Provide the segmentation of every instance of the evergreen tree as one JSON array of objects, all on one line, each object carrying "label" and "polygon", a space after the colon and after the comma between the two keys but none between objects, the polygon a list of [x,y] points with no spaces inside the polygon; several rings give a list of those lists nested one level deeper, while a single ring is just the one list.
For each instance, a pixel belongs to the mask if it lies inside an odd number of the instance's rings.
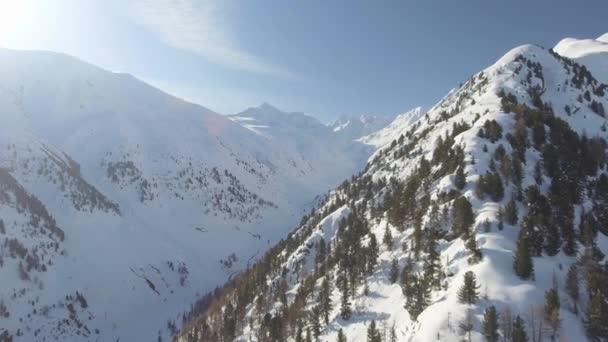
[{"label": "evergreen tree", "polygon": [[320,335],[321,329],[321,321],[320,323],[321,315],[321,310],[319,306],[320,305],[315,305],[312,309],[310,313],[310,322],[312,326],[312,332],[316,340]]},{"label": "evergreen tree", "polygon": [[542,179],[543,181],[542,175],[542,171],[541,167],[540,162],[538,162],[535,164],[534,173],[534,178],[537,185],[542,185]]},{"label": "evergreen tree", "polygon": [[376,327],[376,323],[373,319],[367,329],[367,342],[382,342],[382,338],[380,334],[380,333]]},{"label": "evergreen tree", "polygon": [[472,255],[468,260],[470,264],[475,264],[482,260],[482,255],[481,251],[478,246],[476,239],[476,235],[474,230],[472,230],[472,232],[468,234],[468,238],[465,244],[465,245],[470,252],[471,250]]},{"label": "evergreen tree", "polygon": [[327,251],[325,240],[322,237],[318,243],[317,253],[315,259],[315,263],[316,267],[318,267],[323,274],[324,270],[324,264],[326,259]]},{"label": "evergreen tree", "polygon": [[349,320],[351,316],[352,312],[351,305],[349,297],[350,296],[349,291],[348,280],[347,282],[346,276],[341,283],[342,287],[341,289],[342,295],[340,312],[341,316],[344,320]]},{"label": "evergreen tree", "polygon": [[321,313],[323,317],[325,324],[329,324],[329,315],[332,309],[331,292],[331,286],[328,278],[326,276],[323,280],[321,287],[321,290],[319,294],[319,301]]},{"label": "evergreen tree", "polygon": [[525,325],[523,319],[518,315],[517,315],[513,323],[512,340],[512,342],[528,342],[529,340],[528,336],[525,329]]},{"label": "evergreen tree", "polygon": [[454,200],[452,212],[452,230],[457,234],[461,236],[466,239],[471,227],[474,222],[474,216],[470,202],[469,202],[465,197],[461,196]]},{"label": "evergreen tree", "polygon": [[498,223],[497,227],[499,231],[502,231],[504,228],[504,219],[505,213],[503,207],[500,207],[498,211],[497,217],[498,219]]},{"label": "evergreen tree", "polygon": [[534,276],[534,271],[532,259],[530,251],[529,240],[527,233],[522,226],[519,233],[513,265],[514,269],[516,275],[523,279],[529,279]]},{"label": "evergreen tree", "polygon": [[545,321],[548,325],[551,331],[551,339],[554,340],[559,329],[561,324],[559,313],[560,305],[559,296],[556,288],[555,287],[548,290],[545,294],[545,298],[544,317]]},{"label": "evergreen tree", "polygon": [[461,166],[457,169],[454,180],[455,186],[458,190],[462,190],[466,185],[466,175],[464,171],[464,167]]},{"label": "evergreen tree", "polygon": [[235,337],[236,331],[236,319],[234,315],[234,309],[232,304],[228,303],[224,309],[223,324],[223,335],[225,341],[233,341]]},{"label": "evergreen tree", "polygon": [[593,252],[593,247],[589,246],[586,250],[583,260],[585,267],[587,290],[589,300],[585,314],[584,322],[588,336],[594,341],[608,341],[608,325],[605,324],[608,322],[608,288],[606,285],[608,282],[608,263],[602,267],[598,262],[603,256],[600,257]]},{"label": "evergreen tree", "polygon": [[307,327],[306,329],[305,342],[312,342],[312,336],[311,332],[310,327]]},{"label": "evergreen tree", "polygon": [[431,229],[432,230],[428,230],[429,234],[428,235],[426,247],[427,256],[425,260],[424,268],[424,272],[425,282],[436,288],[440,288],[441,274],[441,270],[440,255],[437,251],[437,243],[438,235],[436,231]]},{"label": "evergreen tree", "polygon": [[424,278],[415,274],[410,273],[407,277],[403,290],[406,300],[405,307],[409,314],[412,320],[417,320],[417,318],[429,304],[430,300],[431,290]]},{"label": "evergreen tree", "polygon": [[498,329],[498,317],[497,312],[495,306],[491,306],[484,311],[483,325],[483,333],[486,341],[491,342],[498,342],[499,338]]},{"label": "evergreen tree", "polygon": [[578,268],[576,264],[572,264],[569,269],[567,274],[566,281],[566,290],[573,304],[573,312],[578,315],[578,303],[580,295],[578,275]]},{"label": "evergreen tree", "polygon": [[371,233],[369,234],[371,235],[368,249],[368,253],[367,258],[368,262],[367,269],[368,274],[371,274],[376,266],[379,252],[377,240],[375,234]]},{"label": "evergreen tree", "polygon": [[295,338],[294,338],[296,342],[304,342],[303,327],[301,320],[298,320],[297,325]]},{"label": "evergreen tree", "polygon": [[472,310],[468,309],[467,308],[465,316],[462,321],[459,322],[459,327],[463,334],[464,335],[468,336],[468,341],[471,342],[471,334],[474,328]]},{"label": "evergreen tree", "polygon": [[338,342],[347,342],[346,336],[344,335],[343,330],[341,327],[338,332],[337,341]]},{"label": "evergreen tree", "polygon": [[383,237],[383,242],[387,247],[390,251],[392,249],[393,243],[393,238],[389,227],[387,223]]},{"label": "evergreen tree", "polygon": [[591,293],[591,298],[586,310],[584,322],[587,334],[593,341],[604,341],[608,340],[608,325],[605,323],[608,322],[608,304],[602,294],[598,292]]},{"label": "evergreen tree", "polygon": [[389,335],[389,341],[387,342],[398,342],[396,331],[395,323],[394,320],[390,330]]},{"label": "evergreen tree", "polygon": [[399,267],[397,259],[393,259],[392,264],[391,262],[390,279],[391,283],[393,284],[398,280],[399,276]]},{"label": "evergreen tree", "polygon": [[471,271],[467,271],[464,276],[464,283],[460,288],[458,294],[459,302],[465,304],[474,304],[479,297],[478,289],[481,286],[477,285],[475,274]]},{"label": "evergreen tree", "polygon": [[510,198],[512,199],[506,204],[504,212],[505,216],[504,217],[505,222],[510,225],[516,225],[518,221],[518,214],[516,202],[514,198]]}]

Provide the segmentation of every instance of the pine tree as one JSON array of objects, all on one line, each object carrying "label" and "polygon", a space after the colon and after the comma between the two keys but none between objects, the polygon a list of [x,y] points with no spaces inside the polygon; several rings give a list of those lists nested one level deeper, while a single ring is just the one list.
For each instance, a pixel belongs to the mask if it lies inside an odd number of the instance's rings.
[{"label": "pine tree", "polygon": [[325,241],[322,237],[318,243],[318,245],[317,254],[315,258],[315,264],[322,267],[322,265],[325,261],[327,252],[326,249],[326,245]]},{"label": "pine tree", "polygon": [[391,262],[390,279],[391,283],[393,284],[398,280],[399,276],[399,267],[397,259],[393,259],[392,264]]},{"label": "pine tree", "polygon": [[569,269],[567,274],[566,281],[566,290],[573,304],[573,312],[578,315],[578,303],[580,295],[579,283],[578,276],[578,268],[576,264],[572,264]]},{"label": "pine tree", "polygon": [[299,320],[297,323],[297,325],[295,339],[296,342],[304,342],[303,330],[303,326],[301,321]]},{"label": "pine tree", "polygon": [[464,171],[464,166],[463,168],[462,166],[457,169],[454,180],[455,187],[459,190],[462,190],[466,185],[466,175]]},{"label": "pine tree", "polygon": [[472,256],[468,260],[470,264],[475,264],[482,260],[482,255],[481,251],[478,246],[476,239],[476,235],[474,230],[472,230],[472,232],[468,234],[468,238],[465,244],[466,247],[472,252]]},{"label": "pine tree", "polygon": [[464,276],[464,283],[460,288],[458,294],[459,302],[465,304],[474,304],[479,297],[478,289],[480,288],[480,285],[477,285],[475,274],[471,271],[467,271]]},{"label": "pine tree", "polygon": [[320,323],[321,315],[321,310],[319,306],[320,305],[315,305],[312,309],[310,313],[310,322],[312,326],[312,330],[313,334],[316,340],[320,335],[321,329],[321,321]]},{"label": "pine tree", "polygon": [[560,305],[559,296],[556,288],[555,287],[548,290],[545,294],[545,298],[544,317],[545,321],[548,325],[551,330],[551,339],[554,340],[559,329],[561,324],[559,313]]},{"label": "pine tree", "polygon": [[454,200],[452,212],[452,230],[457,234],[461,236],[466,240],[470,228],[474,222],[474,216],[470,202],[469,202],[465,197],[461,196]]},{"label": "pine tree", "polygon": [[380,333],[376,327],[376,323],[373,319],[367,329],[367,342],[382,342],[382,339]]},{"label": "pine tree", "polygon": [[584,322],[587,334],[593,341],[604,341],[608,340],[608,325],[605,323],[608,322],[608,303],[606,303],[606,299],[603,298],[602,294],[598,292],[591,293],[591,298],[586,310]]},{"label": "pine tree", "polygon": [[236,332],[236,319],[234,316],[234,309],[232,304],[228,303],[224,309],[223,324],[224,324],[223,331],[224,341],[230,341],[234,340]]},{"label": "pine tree", "polygon": [[343,330],[341,327],[338,332],[337,341],[338,342],[347,342],[346,336],[344,335]]},{"label": "pine tree", "polygon": [[606,285],[608,282],[608,263],[603,266],[598,262],[604,257],[595,254],[592,246],[587,246],[583,260],[585,267],[585,275],[587,287],[588,299],[589,299],[585,315],[584,321],[587,333],[591,340],[596,341],[608,341],[608,325],[605,324],[608,322],[608,288]]},{"label": "pine tree", "polygon": [[368,248],[368,252],[367,259],[368,260],[367,269],[368,274],[371,274],[376,266],[379,252],[378,245],[376,237],[374,233],[370,233],[371,236]]},{"label": "pine tree", "polygon": [[499,231],[502,231],[504,228],[504,217],[505,215],[503,207],[501,206],[498,211],[497,217],[498,219],[498,223],[497,227]]},{"label": "pine tree", "polygon": [[438,289],[440,287],[441,275],[441,270],[440,255],[437,251],[437,245],[438,233],[434,230],[429,230],[426,246],[427,258],[426,256],[424,267],[424,274],[425,282]]},{"label": "pine tree", "polygon": [[529,240],[527,233],[522,226],[519,233],[515,255],[513,264],[514,270],[516,275],[523,279],[529,279],[534,276],[534,271],[532,259],[530,251]]},{"label": "pine tree", "polygon": [[341,317],[345,320],[349,320],[351,316],[352,312],[351,305],[349,297],[349,288],[347,279],[345,277],[342,282],[342,289],[341,287],[342,293],[341,306],[340,311]]},{"label": "pine tree", "polygon": [[504,217],[505,222],[510,225],[516,225],[518,221],[518,214],[516,202],[514,198],[510,198],[512,199],[506,204],[504,212],[505,216]]},{"label": "pine tree", "polygon": [[463,334],[464,335],[468,336],[468,341],[471,342],[471,334],[474,328],[472,310],[468,309],[467,308],[465,316],[462,321],[459,322],[459,327]]},{"label": "pine tree", "polygon": [[323,316],[324,321],[326,325],[329,324],[329,315],[332,309],[331,292],[331,286],[327,277],[326,276],[323,280],[321,287],[321,290],[319,294],[319,301],[321,313]]},{"label": "pine tree", "polygon": [[517,315],[513,323],[512,340],[512,342],[528,342],[529,339],[525,329],[525,325],[523,319],[518,315]]},{"label": "pine tree", "polygon": [[499,338],[498,329],[498,317],[497,312],[495,306],[491,306],[484,311],[483,325],[483,332],[484,336],[488,342],[498,342]]},{"label": "pine tree", "polygon": [[393,244],[393,240],[391,232],[389,227],[387,223],[383,237],[383,242],[387,247],[390,251],[392,248]]},{"label": "pine tree", "polygon": [[543,181],[542,175],[542,171],[541,167],[540,162],[538,162],[535,164],[534,173],[534,178],[537,185],[542,185],[542,179]]},{"label": "pine tree", "polygon": [[396,331],[395,323],[394,320],[390,330],[389,337],[389,341],[387,342],[398,342]]}]

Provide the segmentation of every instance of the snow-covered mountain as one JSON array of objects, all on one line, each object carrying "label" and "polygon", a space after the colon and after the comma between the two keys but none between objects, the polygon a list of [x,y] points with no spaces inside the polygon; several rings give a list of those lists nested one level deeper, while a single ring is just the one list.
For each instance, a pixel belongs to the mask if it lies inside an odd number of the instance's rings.
[{"label": "snow-covered mountain", "polygon": [[427,111],[403,116],[382,132],[362,139],[382,147],[359,176],[340,185],[285,239],[268,251],[259,262],[195,306],[178,341],[411,341],[502,340],[525,341],[608,341],[608,216],[608,140],[606,109],[608,99],[607,73],[600,66],[607,61],[604,53],[585,58],[607,39],[605,34],[590,45],[559,42],[556,51],[533,45],[517,46],[483,71],[477,73]]},{"label": "snow-covered mountain", "polygon": [[354,140],[374,133],[384,128],[396,118],[394,116],[386,115],[361,115],[357,117],[351,116],[342,116],[332,123],[328,125],[335,133],[339,137],[346,140]]},{"label": "snow-covered mountain", "polygon": [[19,341],[83,340],[98,341],[150,341],[160,334],[150,326],[157,326],[166,337],[166,319],[176,319],[198,295],[222,283],[244,268],[297,224],[316,197],[364,167],[370,149],[359,142],[330,143],[329,128],[302,114],[284,114],[267,105],[240,114],[257,119],[263,130],[168,95],[128,75],[112,73],[61,54],[0,49],[0,341],[12,336]]},{"label": "snow-covered mountain", "polygon": [[373,146],[377,149],[379,149],[399,139],[400,135],[405,131],[423,115],[424,115],[424,111],[420,106],[398,115],[394,120],[384,127],[366,135],[362,135],[359,141],[363,142],[365,144]]}]

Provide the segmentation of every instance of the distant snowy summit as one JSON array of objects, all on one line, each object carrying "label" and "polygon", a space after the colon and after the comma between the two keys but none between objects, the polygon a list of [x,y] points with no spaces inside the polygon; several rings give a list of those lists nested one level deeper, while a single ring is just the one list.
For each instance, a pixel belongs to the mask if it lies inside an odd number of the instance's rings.
[{"label": "distant snowy summit", "polygon": [[391,122],[387,126],[361,138],[360,139],[361,142],[371,145],[377,148],[380,148],[396,140],[409,129],[410,126],[420,119],[421,116],[425,113],[422,107],[417,107],[399,115]]},{"label": "distant snowy summit", "polygon": [[349,140],[355,140],[373,133],[385,127],[394,120],[395,116],[393,115],[379,115],[365,114],[358,116],[342,116],[338,119],[328,125],[333,131],[338,136],[342,139]]},{"label": "distant snowy summit", "polygon": [[590,69],[596,77],[603,82],[608,82],[608,33],[607,33],[595,39],[584,39],[566,38],[562,40],[554,47],[554,51],[563,56],[574,60],[584,65]]}]

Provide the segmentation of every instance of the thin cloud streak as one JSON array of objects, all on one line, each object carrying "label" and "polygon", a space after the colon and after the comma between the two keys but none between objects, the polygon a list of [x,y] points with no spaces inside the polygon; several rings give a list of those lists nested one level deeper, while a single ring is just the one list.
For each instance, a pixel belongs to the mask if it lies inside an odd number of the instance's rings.
[{"label": "thin cloud streak", "polygon": [[228,68],[293,80],[301,80],[300,76],[286,69],[269,64],[258,57],[240,48],[236,40],[226,29],[221,10],[222,1],[202,0],[136,0],[130,10],[130,16],[134,21],[159,37],[162,42],[171,47],[191,52],[204,57],[211,62]]}]

